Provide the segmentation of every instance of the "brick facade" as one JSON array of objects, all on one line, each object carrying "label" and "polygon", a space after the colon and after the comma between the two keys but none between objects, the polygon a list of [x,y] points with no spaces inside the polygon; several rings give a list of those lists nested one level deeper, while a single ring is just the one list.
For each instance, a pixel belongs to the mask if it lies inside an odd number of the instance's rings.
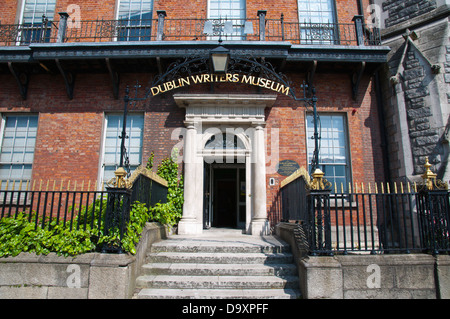
[{"label": "brick facade", "polygon": [[[53,179],[89,180],[94,181],[98,179],[102,146],[105,113],[121,113],[123,109],[123,99],[114,100],[111,82],[108,74],[81,73],[76,76],[74,96],[71,101],[67,96],[61,74],[57,73],[31,75],[27,99],[22,100],[16,83],[10,74],[0,74],[0,113],[32,113],[39,114],[38,134],[33,165],[33,180]],[[319,112],[344,114],[348,124],[348,136],[351,164],[351,178],[353,182],[371,182],[384,181],[379,117],[376,102],[374,84],[370,75],[363,75],[356,101],[352,99],[351,79],[348,73],[334,72],[317,73],[315,79]],[[172,93],[157,96],[130,106],[130,112],[143,112],[145,116],[142,163],[146,163],[151,152],[155,152],[155,166],[170,155],[172,148],[182,141],[177,133],[184,127],[184,111],[174,103]],[[266,110],[267,154],[270,158],[273,129],[277,129],[279,138],[279,154],[277,160],[293,160],[306,168],[307,158],[305,117],[306,112],[302,102],[296,102],[289,97],[279,95],[274,106]],[[154,18],[157,10],[165,10],[171,18],[206,18],[206,0],[199,0],[186,2],[154,0]],[[297,0],[273,3],[269,1],[247,1],[247,18],[256,18],[257,10],[268,9],[267,18],[279,18],[283,12],[286,21],[297,21]],[[115,7],[114,1],[97,2],[84,0],[77,2],[81,9],[81,19],[113,19]],[[244,93],[273,94],[273,92],[244,84],[235,85],[218,83],[214,85],[214,93]],[[355,1],[336,0],[338,22],[352,24],[351,20],[358,12]],[[121,75],[119,95],[123,96],[126,84],[132,86],[138,80],[145,88],[156,74],[127,73]],[[272,205],[272,201],[281,181],[286,178],[273,171],[277,163],[273,160],[267,163],[267,186],[270,178],[275,178],[275,186],[267,188],[267,206],[269,210]],[[15,10],[15,1],[0,1],[0,22],[12,22]],[[210,93],[211,85],[192,85],[174,92],[197,93]],[[300,83],[305,79],[306,73],[284,70],[294,83]],[[57,1],[56,14],[65,10],[71,1]]]}]

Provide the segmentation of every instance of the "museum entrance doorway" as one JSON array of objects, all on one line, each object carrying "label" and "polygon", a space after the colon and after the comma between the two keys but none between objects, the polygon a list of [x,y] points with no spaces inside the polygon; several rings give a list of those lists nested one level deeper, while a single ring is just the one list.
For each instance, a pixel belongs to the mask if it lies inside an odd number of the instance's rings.
[{"label": "museum entrance doorway", "polygon": [[204,207],[204,228],[217,227],[237,228],[244,229],[246,222],[246,170],[244,164],[211,164],[205,163],[205,167],[204,178],[205,176],[204,187],[205,198]]}]

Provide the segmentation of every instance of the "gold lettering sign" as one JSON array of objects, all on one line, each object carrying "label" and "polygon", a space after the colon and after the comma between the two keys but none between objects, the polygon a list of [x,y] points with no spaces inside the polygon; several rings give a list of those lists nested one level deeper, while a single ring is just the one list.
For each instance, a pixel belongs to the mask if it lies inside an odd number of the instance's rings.
[{"label": "gold lettering sign", "polygon": [[205,74],[195,75],[166,82],[151,88],[151,92],[153,96],[186,86],[193,84],[224,82],[237,83],[244,83],[269,89],[288,96],[290,88],[278,82],[273,81],[266,78],[251,76],[253,75],[243,75],[227,73],[222,75],[210,74]]}]

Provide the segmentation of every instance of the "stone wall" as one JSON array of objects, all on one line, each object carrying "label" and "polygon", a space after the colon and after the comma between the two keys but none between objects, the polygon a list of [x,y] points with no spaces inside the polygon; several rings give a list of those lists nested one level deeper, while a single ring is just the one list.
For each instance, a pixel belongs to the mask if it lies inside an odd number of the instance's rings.
[{"label": "stone wall", "polygon": [[[427,156],[434,166],[433,170],[438,174],[438,178],[448,182],[450,178],[448,164],[449,146],[448,148],[449,113],[450,67],[448,50],[449,44],[449,22],[448,17],[449,7],[444,5],[437,8],[431,1],[422,1],[430,6],[420,16],[409,16],[399,9],[401,6],[405,10],[416,2],[383,1],[383,9],[389,13],[389,17],[393,17],[396,11],[403,12],[407,18],[406,20],[399,16],[397,20],[390,22],[388,17],[384,22],[389,28],[382,31],[383,43],[391,48],[387,64],[381,73],[383,102],[385,117],[385,124],[390,162],[390,173],[393,181],[417,180],[423,172],[423,165]],[[423,12],[419,10],[413,14]]]},{"label": "stone wall", "polygon": [[166,237],[166,231],[164,227],[156,223],[148,223],[143,233],[137,248],[137,254],[133,256],[126,254],[113,254],[91,253],[73,257],[64,257],[51,253],[45,256],[28,253],[22,253],[15,257],[0,258],[0,299],[116,299],[130,298],[133,294],[137,277],[145,258],[147,249],[154,243]]},{"label": "stone wall", "polygon": [[412,0],[408,1],[398,0],[390,0],[382,2],[382,10],[388,12],[388,16],[385,22],[385,27],[390,27],[396,25],[413,18],[417,17],[426,13],[432,10],[436,9],[437,5],[436,0]]}]

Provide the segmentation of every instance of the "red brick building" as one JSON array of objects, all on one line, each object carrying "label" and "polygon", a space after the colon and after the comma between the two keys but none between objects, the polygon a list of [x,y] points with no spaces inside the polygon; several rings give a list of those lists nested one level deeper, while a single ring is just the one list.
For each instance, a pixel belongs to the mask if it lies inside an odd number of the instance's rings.
[{"label": "red brick building", "polygon": [[[309,168],[314,148],[313,106],[305,107],[303,84],[307,84],[305,95],[311,97],[311,87],[316,89],[320,150],[318,163],[328,180],[345,186],[350,183],[383,181],[385,177],[384,153],[375,75],[378,66],[385,62],[389,48],[380,45],[375,31],[366,27],[364,13],[369,1],[313,0],[291,0],[282,2],[233,0],[166,1],[162,0],[73,1],[47,0],[0,0],[0,95],[1,129],[0,180],[42,181],[71,181],[72,185],[90,181],[99,189],[112,176],[120,161],[120,143],[126,87],[130,88],[128,109],[126,147],[131,169],[146,163],[151,153],[155,153],[155,166],[177,149],[185,180],[185,206],[179,230],[185,233],[199,233],[204,227],[217,226],[241,227],[254,234],[268,231],[267,217],[282,180],[299,167]],[[229,53],[228,69],[222,75],[211,70],[210,54],[220,43]]]}]

